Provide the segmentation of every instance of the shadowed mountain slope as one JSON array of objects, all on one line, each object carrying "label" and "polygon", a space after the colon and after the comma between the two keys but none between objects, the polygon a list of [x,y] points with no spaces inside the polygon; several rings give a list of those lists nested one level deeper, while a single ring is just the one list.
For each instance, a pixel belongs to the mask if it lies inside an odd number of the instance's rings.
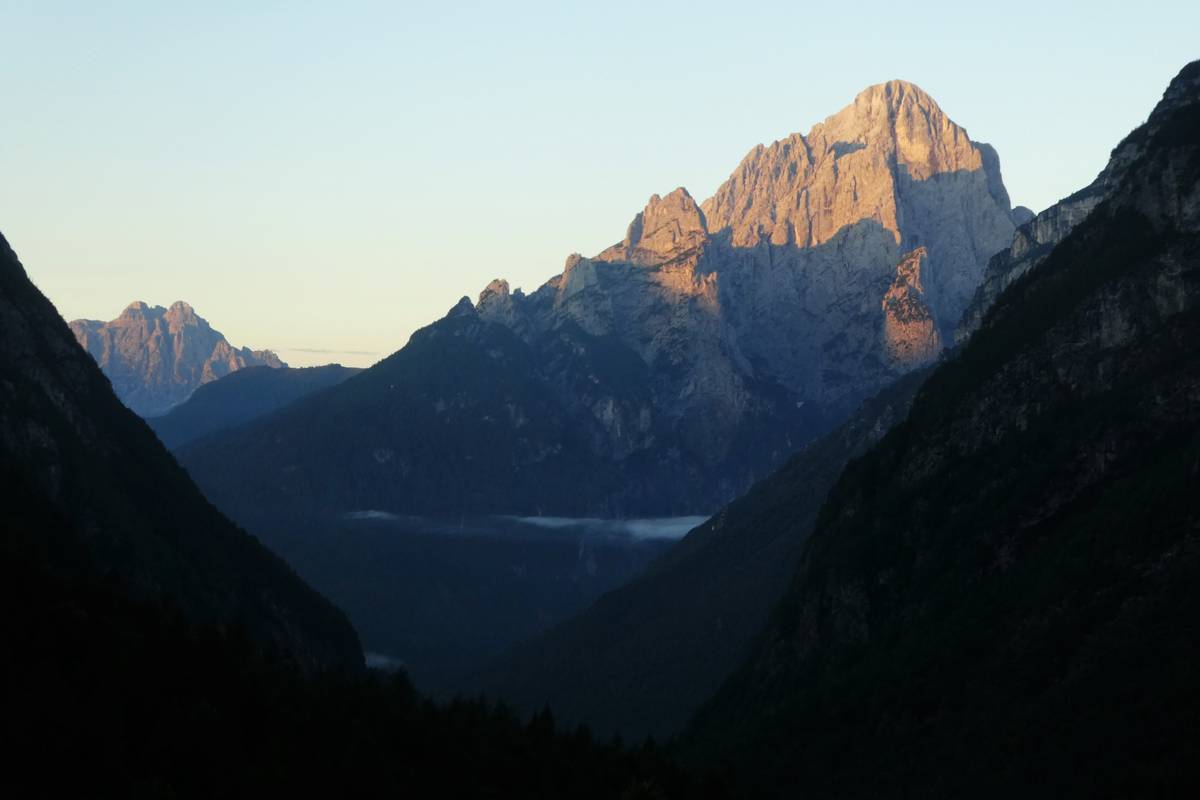
[{"label": "shadowed mountain slope", "polygon": [[173,408],[164,416],[147,418],[147,422],[167,447],[173,449],[214,432],[238,426],[276,410],[307,395],[342,382],[362,370],[333,364],[308,368],[268,367],[249,367],[241,369],[213,382],[201,385],[187,401]]},{"label": "shadowed mountain slope", "polygon": [[256,642],[308,670],[361,668],[362,657],[356,634],[340,612],[305,584],[276,556],[231,523],[208,503],[142,420],[121,404],[95,362],[80,346],[48,300],[32,285],[8,243],[0,236],[0,468],[5,512],[4,545],[6,559],[64,577],[108,578],[123,584],[136,599],[175,605],[191,622],[243,627]]},{"label": "shadowed mountain slope", "polygon": [[632,582],[603,596],[588,610],[545,634],[517,647],[462,686],[463,691],[482,690],[529,711],[548,704],[567,722],[585,722],[604,735],[618,733],[634,741],[649,735],[661,739],[679,731],[698,708],[746,656],[754,637],[766,624],[769,613],[784,592],[825,494],[849,459],[865,450],[903,417],[927,370],[912,373],[864,404],[849,421],[794,455],[780,470],[694,530]]}]

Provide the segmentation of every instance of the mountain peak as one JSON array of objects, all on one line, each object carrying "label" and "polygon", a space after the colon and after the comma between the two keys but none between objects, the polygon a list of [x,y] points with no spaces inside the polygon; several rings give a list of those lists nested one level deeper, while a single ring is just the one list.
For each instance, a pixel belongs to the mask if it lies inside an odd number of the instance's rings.
[{"label": "mountain peak", "polygon": [[445,317],[449,318],[476,314],[476,310],[469,297],[464,295],[447,313]]},{"label": "mountain peak", "polygon": [[681,186],[664,196],[655,194],[650,197],[643,211],[636,215],[628,228],[623,241],[596,257],[603,261],[625,261],[645,265],[658,264],[697,247],[707,239],[707,225],[703,212],[688,191]]},{"label": "mountain peak", "polygon": [[119,317],[140,317],[145,316],[147,312],[151,310],[151,307],[143,301],[138,300],[132,302],[124,308]]},{"label": "mountain peak", "polygon": [[207,321],[200,317],[189,304],[183,301],[175,301],[162,315],[172,331],[187,326],[209,327]]},{"label": "mountain peak", "polygon": [[804,260],[823,257],[836,240],[842,253],[848,245],[858,250],[853,263],[875,265],[880,281],[894,277],[894,268],[903,253],[925,246],[928,266],[922,270],[928,302],[940,330],[951,332],[979,282],[987,257],[1010,242],[1014,228],[1010,202],[1001,180],[999,158],[991,147],[973,142],[963,128],[954,123],[928,94],[912,83],[896,80],[867,87],[847,106],[817,125],[806,135],[797,134],[751,150],[728,179],[702,207],[710,233],[725,233],[734,248],[774,247],[775,257]]},{"label": "mountain peak", "polygon": [[80,345],[90,353],[110,380],[116,393],[128,407],[143,416],[156,416],[187,399],[198,386],[247,366],[266,366],[275,368],[286,366],[275,353],[265,350],[236,349],[186,302],[179,300],[166,308],[137,301],[130,303],[117,318],[109,322],[80,320],[71,321],[70,327]]},{"label": "mountain peak", "polygon": [[[480,294],[474,309],[483,318],[510,324],[513,318],[513,294],[510,289],[510,285],[507,280],[498,278],[491,281]],[[519,288],[516,295],[520,296]]]},{"label": "mountain peak", "polygon": [[942,113],[940,108],[934,99],[925,90],[913,83],[898,79],[893,79],[885,82],[872,85],[865,88],[856,95],[853,105],[882,101],[892,108],[898,108],[907,102]]}]

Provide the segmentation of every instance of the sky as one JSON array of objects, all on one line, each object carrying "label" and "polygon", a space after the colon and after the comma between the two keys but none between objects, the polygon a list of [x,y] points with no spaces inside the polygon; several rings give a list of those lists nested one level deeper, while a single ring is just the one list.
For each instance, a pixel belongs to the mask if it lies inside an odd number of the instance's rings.
[{"label": "sky", "polygon": [[328,362],[367,366],[404,345],[410,334],[499,276],[530,291],[561,270],[569,253],[595,254],[618,239],[649,196],[684,186],[699,200],[710,195],[752,147],[801,131],[841,109],[868,85],[895,78],[916,82],[975,139],[996,146],[1012,202],[1039,210],[1091,181],[1121,137],[1143,121],[1174,74],[1200,53],[1200,2],[906,2],[493,2],[29,2],[0,1],[0,100],[0,227],[33,278],[66,318],[112,319],[133,299],[160,305],[186,299],[235,345],[274,349],[294,367]]}]

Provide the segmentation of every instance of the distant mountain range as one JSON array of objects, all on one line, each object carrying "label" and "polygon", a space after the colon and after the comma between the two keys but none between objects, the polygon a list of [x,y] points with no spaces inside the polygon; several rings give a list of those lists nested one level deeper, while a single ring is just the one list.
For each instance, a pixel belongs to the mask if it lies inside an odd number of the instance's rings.
[{"label": "distant mountain range", "polygon": [[286,367],[272,351],[235,348],[187,303],[179,301],[167,308],[134,301],[113,321],[75,320],[69,325],[78,342],[94,357],[122,401],[142,417],[161,415],[190,397],[197,387],[249,366]]},{"label": "distant mountain range", "polygon": [[359,377],[252,423],[180,449],[180,457],[214,502],[236,516],[253,509],[349,510],[364,507],[411,513],[504,513],[618,516],[709,512],[742,493],[800,447],[843,420],[863,400],[905,373],[934,360],[953,334],[991,255],[1011,243],[1016,222],[1030,215],[1010,208],[994,150],[974,142],[919,87],[896,81],[869,88],[811,132],[753,149],[713,197],[699,206],[684,189],[653,198],[631,223],[624,239],[593,258],[570,256],[562,273],[528,296],[496,279],[473,304],[465,297],[444,319],[414,334],[406,347]]}]

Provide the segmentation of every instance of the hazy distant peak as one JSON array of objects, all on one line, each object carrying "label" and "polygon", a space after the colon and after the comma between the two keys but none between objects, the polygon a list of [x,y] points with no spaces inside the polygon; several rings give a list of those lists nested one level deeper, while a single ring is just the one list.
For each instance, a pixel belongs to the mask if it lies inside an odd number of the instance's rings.
[{"label": "hazy distant peak", "polygon": [[510,286],[507,280],[502,278],[496,278],[491,281],[480,294],[479,301],[481,304],[487,298],[492,296],[507,297],[510,295]]},{"label": "hazy distant peak", "polygon": [[446,317],[455,317],[467,315],[473,315],[477,312],[469,297],[464,295],[458,302],[458,303],[447,312]]},{"label": "hazy distant peak", "polygon": [[186,302],[177,300],[168,307],[152,306],[140,300],[129,304],[116,319],[109,321],[74,320],[69,325],[77,341],[93,356],[109,379],[118,395],[131,409],[144,416],[159,415],[188,398],[196,387],[247,366],[287,366],[271,350],[236,349]]},{"label": "hazy distant peak", "polygon": [[121,313],[120,317],[143,316],[152,309],[148,304],[139,300],[131,302]]}]

